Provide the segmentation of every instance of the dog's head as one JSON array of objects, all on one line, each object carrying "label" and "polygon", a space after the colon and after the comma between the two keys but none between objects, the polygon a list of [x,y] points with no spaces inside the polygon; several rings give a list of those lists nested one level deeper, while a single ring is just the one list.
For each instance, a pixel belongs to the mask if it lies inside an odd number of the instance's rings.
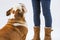
[{"label": "dog's head", "polygon": [[25,5],[21,3],[20,3],[16,5],[10,9],[6,12],[6,16],[9,16],[10,14],[14,14],[14,16],[15,18],[22,17],[26,11]]}]

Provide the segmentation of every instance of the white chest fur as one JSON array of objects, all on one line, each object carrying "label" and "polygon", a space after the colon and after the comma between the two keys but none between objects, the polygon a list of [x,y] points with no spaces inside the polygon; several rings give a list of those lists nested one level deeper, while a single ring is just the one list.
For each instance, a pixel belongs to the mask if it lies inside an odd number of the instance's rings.
[{"label": "white chest fur", "polygon": [[16,26],[20,26],[20,25],[24,26],[28,26],[25,24],[15,23],[12,25]]}]

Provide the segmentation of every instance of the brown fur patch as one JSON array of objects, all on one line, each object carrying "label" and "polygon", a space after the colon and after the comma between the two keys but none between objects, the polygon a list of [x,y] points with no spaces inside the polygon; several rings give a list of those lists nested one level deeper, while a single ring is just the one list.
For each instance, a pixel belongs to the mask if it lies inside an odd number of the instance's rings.
[{"label": "brown fur patch", "polygon": [[3,26],[5,27],[1,29],[0,32],[0,40],[25,40],[26,38],[27,32],[28,32],[27,28],[23,26],[13,27],[12,25],[6,24],[6,26]]}]

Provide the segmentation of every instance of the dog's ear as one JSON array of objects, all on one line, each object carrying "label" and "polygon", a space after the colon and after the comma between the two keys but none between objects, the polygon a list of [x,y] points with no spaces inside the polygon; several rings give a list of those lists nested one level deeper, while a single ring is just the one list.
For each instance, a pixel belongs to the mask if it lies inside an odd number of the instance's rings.
[{"label": "dog's ear", "polygon": [[9,16],[10,15],[13,8],[9,9],[6,13],[6,16]]},{"label": "dog's ear", "polygon": [[25,13],[27,12],[27,10],[25,6],[23,4],[22,7],[22,12]]}]

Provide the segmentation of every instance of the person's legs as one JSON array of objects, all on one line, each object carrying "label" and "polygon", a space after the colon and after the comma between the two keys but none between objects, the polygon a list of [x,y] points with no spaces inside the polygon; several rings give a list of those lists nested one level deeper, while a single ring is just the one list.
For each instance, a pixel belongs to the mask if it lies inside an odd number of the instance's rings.
[{"label": "person's legs", "polygon": [[32,40],[40,40],[40,0],[32,0],[33,11],[34,15],[34,36]]},{"label": "person's legs", "polygon": [[32,0],[33,11],[34,15],[33,13],[34,21],[34,26],[36,26],[40,27],[40,0]]},{"label": "person's legs", "polygon": [[51,27],[52,25],[52,19],[50,9],[50,1],[52,0],[41,0],[42,5],[43,13],[45,20],[45,27]]},{"label": "person's legs", "polygon": [[52,0],[41,0],[42,5],[43,13],[45,20],[45,35],[44,40],[51,40],[51,34],[52,28],[51,30],[52,24],[52,19],[50,11],[50,1]]}]

